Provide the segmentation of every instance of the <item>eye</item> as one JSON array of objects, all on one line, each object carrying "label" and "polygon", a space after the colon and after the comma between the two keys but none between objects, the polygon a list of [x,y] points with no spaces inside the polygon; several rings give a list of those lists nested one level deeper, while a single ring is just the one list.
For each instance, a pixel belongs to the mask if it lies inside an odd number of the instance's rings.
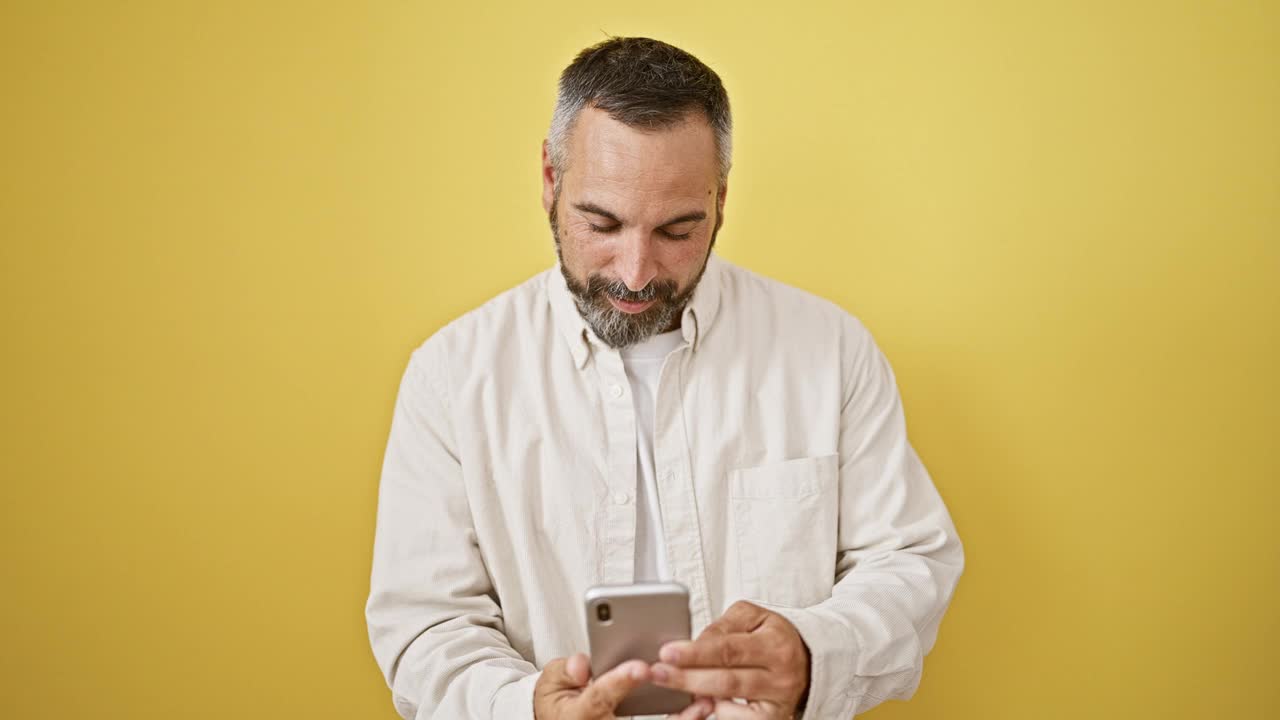
[{"label": "eye", "polygon": [[661,230],[662,234],[671,239],[676,240],[684,240],[689,238],[692,234],[692,230],[688,232],[681,234],[674,234],[666,230]]},{"label": "eye", "polygon": [[603,234],[610,234],[616,231],[621,226],[617,225],[604,227],[589,223],[589,226],[594,233]]}]

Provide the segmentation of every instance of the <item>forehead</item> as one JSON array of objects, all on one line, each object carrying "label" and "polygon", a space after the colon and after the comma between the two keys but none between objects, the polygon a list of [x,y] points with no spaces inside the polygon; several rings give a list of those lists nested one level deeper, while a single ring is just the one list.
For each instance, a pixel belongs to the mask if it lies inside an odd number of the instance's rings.
[{"label": "forehead", "polygon": [[632,128],[609,117],[607,112],[588,106],[580,114],[572,132],[569,150],[569,169],[564,180],[575,195],[605,194],[622,203],[646,203],[707,198],[713,196],[717,183],[716,153],[713,129],[700,113],[694,113],[677,126],[651,131]]}]

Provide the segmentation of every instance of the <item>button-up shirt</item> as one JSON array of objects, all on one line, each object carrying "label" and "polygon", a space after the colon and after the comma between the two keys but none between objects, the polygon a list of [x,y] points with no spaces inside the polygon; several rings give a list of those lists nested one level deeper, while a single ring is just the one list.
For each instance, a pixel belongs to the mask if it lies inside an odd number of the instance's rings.
[{"label": "button-up shirt", "polygon": [[[652,452],[670,577],[688,587],[694,637],[736,600],[744,599],[779,613],[794,625],[811,652],[810,685],[804,718],[848,718],[881,702],[913,695],[964,566],[962,545],[943,501],[908,438],[893,370],[861,322],[831,302],[736,266],[712,253],[701,281],[681,315],[682,342],[662,365],[655,402]],[[532,690],[549,660],[588,651],[583,594],[593,584],[632,582],[636,551],[636,417],[621,354],[601,341],[581,318],[558,267],[551,268],[444,326],[411,353],[399,387],[382,469],[366,618],[372,649],[401,717],[434,720],[532,718]]]}]

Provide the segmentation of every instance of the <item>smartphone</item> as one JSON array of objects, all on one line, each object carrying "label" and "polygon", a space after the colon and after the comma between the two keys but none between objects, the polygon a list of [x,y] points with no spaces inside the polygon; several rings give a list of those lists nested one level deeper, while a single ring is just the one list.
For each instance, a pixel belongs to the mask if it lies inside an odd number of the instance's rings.
[{"label": "smartphone", "polygon": [[[683,585],[673,582],[659,582],[621,585],[599,585],[588,589],[585,594],[586,619],[592,677],[598,677],[625,661],[638,659],[652,664],[658,662],[660,649],[666,642],[691,639],[691,626],[688,591]],[[614,713],[619,716],[672,714],[681,712],[693,702],[692,694],[646,683],[632,691],[621,703]]]}]

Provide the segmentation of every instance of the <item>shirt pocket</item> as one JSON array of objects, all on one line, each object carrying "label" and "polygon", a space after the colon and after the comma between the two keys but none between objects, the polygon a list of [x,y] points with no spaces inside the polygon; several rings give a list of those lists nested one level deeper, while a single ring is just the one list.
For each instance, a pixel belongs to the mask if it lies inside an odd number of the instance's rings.
[{"label": "shirt pocket", "polygon": [[759,466],[731,470],[728,476],[733,546],[740,589],[746,598],[794,607],[807,607],[829,598],[834,582],[838,520],[838,454],[788,460]]}]

